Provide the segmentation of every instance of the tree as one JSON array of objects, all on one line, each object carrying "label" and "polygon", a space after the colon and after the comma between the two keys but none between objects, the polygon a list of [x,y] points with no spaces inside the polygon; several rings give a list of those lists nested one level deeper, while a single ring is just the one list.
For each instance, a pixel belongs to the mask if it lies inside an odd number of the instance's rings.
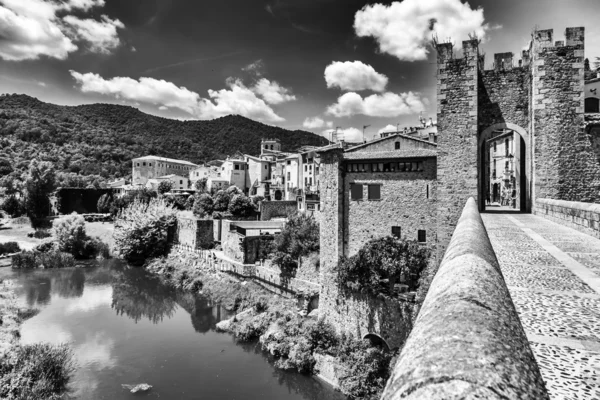
[{"label": "tree", "polygon": [[52,163],[48,162],[40,162],[33,158],[30,164],[25,184],[26,194],[26,208],[27,214],[32,221],[32,225],[37,226],[40,220],[46,217],[50,214],[51,207],[49,195],[55,190],[55,171]]},{"label": "tree", "polygon": [[196,181],[194,185],[196,190],[199,194],[208,192],[207,191],[207,183],[208,179],[205,177],[204,177]]},{"label": "tree", "polygon": [[211,196],[207,193],[203,193],[196,197],[193,208],[193,212],[196,216],[203,217],[206,215],[211,215],[214,210],[214,202]]},{"label": "tree", "polygon": [[298,266],[298,262],[301,257],[320,250],[320,230],[318,222],[311,216],[302,213],[298,213],[289,217],[288,221],[280,234],[275,236],[273,263],[279,267],[281,271],[281,278],[285,281],[293,275]]},{"label": "tree", "polygon": [[398,281],[408,284],[410,290],[417,289],[420,273],[428,264],[430,253],[429,249],[415,241],[411,241],[388,236],[382,238],[370,240],[361,248],[357,254],[346,260],[341,260],[338,266],[339,272],[338,278],[340,284],[343,288],[375,295],[386,292],[390,294],[394,294],[394,286]]},{"label": "tree", "polygon": [[231,196],[227,191],[223,190],[220,190],[215,194],[214,199],[214,204],[213,211],[221,211],[219,212],[227,211],[231,197]]},{"label": "tree", "polygon": [[0,177],[2,177],[8,175],[14,171],[14,170],[11,164],[10,160],[9,160],[5,158],[0,158]]},{"label": "tree", "polygon": [[163,194],[171,191],[172,187],[172,182],[167,180],[164,180],[160,182],[157,189],[158,193],[159,194]]},{"label": "tree", "polygon": [[109,213],[110,211],[113,200],[112,195],[109,193],[104,193],[99,199],[97,204],[97,208],[99,213]]},{"label": "tree", "polygon": [[252,214],[255,209],[252,201],[248,197],[243,194],[237,194],[232,197],[229,203],[228,210],[232,215],[240,217],[246,217]]},{"label": "tree", "polygon": [[0,207],[0,208],[14,218],[20,216],[24,213],[24,207],[22,202],[13,195],[11,195],[5,199]]}]

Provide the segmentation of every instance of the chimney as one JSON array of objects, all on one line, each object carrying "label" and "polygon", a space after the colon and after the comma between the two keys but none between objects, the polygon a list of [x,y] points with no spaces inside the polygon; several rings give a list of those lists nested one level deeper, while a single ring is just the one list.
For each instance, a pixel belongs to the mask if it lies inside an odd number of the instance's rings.
[{"label": "chimney", "polygon": [[429,132],[429,142],[434,143],[436,142],[435,133],[436,132]]}]

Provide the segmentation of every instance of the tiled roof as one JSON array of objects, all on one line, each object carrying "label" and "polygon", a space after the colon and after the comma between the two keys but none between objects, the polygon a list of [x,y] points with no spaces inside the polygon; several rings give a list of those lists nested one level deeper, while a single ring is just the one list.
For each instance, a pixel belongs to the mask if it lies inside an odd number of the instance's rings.
[{"label": "tiled roof", "polygon": [[425,157],[437,157],[437,149],[431,149],[415,148],[417,149],[395,150],[388,151],[368,152],[350,152],[344,154],[344,159],[351,160],[376,159],[404,158]]},{"label": "tiled roof", "polygon": [[378,138],[367,142],[359,144],[353,147],[348,148],[346,151],[349,152],[355,151],[359,149],[382,141],[389,140],[395,137],[399,137],[420,142],[424,142],[433,147],[438,146],[434,143],[430,143],[428,139],[421,138],[416,136],[411,136],[397,132],[382,138]]},{"label": "tiled roof", "polygon": [[153,156],[145,156],[143,157],[135,158],[135,160],[152,160],[168,162],[180,164],[190,165],[193,166],[197,166],[197,165],[188,161],[182,160],[172,159],[163,157]]}]

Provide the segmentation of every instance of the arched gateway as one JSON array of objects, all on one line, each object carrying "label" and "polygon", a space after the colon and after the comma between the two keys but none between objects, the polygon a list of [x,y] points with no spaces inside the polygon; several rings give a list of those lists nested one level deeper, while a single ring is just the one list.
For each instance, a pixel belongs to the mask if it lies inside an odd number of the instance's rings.
[{"label": "arched gateway", "polygon": [[533,175],[529,152],[530,146],[530,138],[526,130],[516,124],[508,123],[496,123],[486,128],[480,133],[478,141],[478,191],[479,207],[480,211],[489,210],[512,210],[524,212],[531,212],[531,183],[529,177]]}]

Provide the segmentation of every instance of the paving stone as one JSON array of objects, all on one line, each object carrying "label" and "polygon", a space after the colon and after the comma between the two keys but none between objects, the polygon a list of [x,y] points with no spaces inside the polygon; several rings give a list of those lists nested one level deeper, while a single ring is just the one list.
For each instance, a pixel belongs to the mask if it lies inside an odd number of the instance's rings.
[{"label": "paving stone", "polygon": [[582,293],[596,293],[591,288],[582,281],[568,269],[550,268],[543,266],[537,266],[517,264],[502,264],[502,271],[507,285],[524,288],[563,291],[570,291]]},{"label": "paving stone", "polygon": [[551,398],[556,399],[600,399],[600,353],[576,349],[564,346],[556,346],[533,342],[529,342],[534,353]]}]

